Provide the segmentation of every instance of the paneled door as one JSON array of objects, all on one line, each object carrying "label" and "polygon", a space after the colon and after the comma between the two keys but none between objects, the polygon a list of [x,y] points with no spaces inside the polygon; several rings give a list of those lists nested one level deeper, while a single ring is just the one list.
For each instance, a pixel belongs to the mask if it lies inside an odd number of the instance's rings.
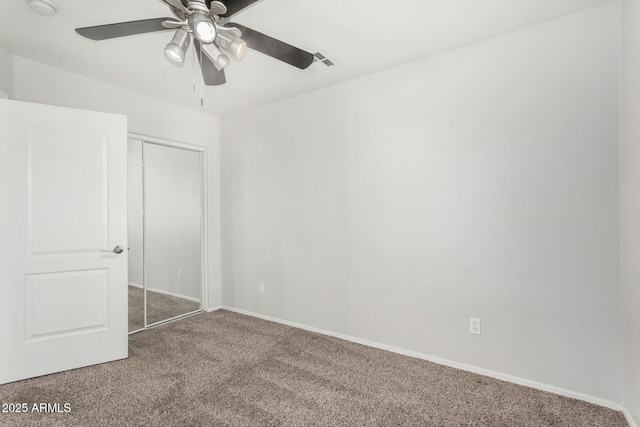
[{"label": "paneled door", "polygon": [[127,129],[126,118],[122,116],[0,99],[0,384],[119,359],[127,358]]}]

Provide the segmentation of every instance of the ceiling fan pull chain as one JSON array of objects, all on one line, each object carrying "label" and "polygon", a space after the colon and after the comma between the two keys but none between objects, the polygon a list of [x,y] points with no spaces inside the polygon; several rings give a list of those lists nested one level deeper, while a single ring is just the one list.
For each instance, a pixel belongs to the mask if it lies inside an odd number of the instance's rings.
[{"label": "ceiling fan pull chain", "polygon": [[194,94],[196,91],[196,69],[195,64],[196,56],[195,58],[196,52],[195,40],[192,40],[193,49],[192,52],[192,70],[193,90]]},{"label": "ceiling fan pull chain", "polygon": [[[204,79],[204,75],[200,80],[200,90],[201,106],[205,105],[204,104],[203,95]],[[202,56],[203,54],[202,49],[200,49],[200,62],[202,65]]]}]

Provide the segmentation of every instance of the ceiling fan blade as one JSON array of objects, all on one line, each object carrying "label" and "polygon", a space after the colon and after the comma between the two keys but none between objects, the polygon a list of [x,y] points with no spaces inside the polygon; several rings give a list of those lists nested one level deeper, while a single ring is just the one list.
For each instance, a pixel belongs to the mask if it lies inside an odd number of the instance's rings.
[{"label": "ceiling fan blade", "polygon": [[[224,18],[232,16],[236,14],[260,0],[222,0],[227,9],[226,13],[218,15]],[[206,0],[207,6],[209,6],[211,2],[210,0]]]},{"label": "ceiling fan blade", "polygon": [[157,18],[111,24],[79,28],[75,30],[80,35],[93,40],[103,40],[146,33],[167,30],[162,23],[173,18],[164,18]]},{"label": "ceiling fan blade", "polygon": [[205,55],[201,53],[200,40],[199,42],[196,38],[195,43],[196,53],[200,62],[203,78],[205,85],[210,86],[214,86],[221,85],[226,83],[226,79],[224,70],[218,70],[209,58]]},{"label": "ceiling fan blade", "polygon": [[242,33],[242,39],[246,42],[248,47],[252,49],[301,69],[305,69],[310,66],[314,59],[313,54],[266,35],[237,23],[229,23],[225,26],[238,28]]}]

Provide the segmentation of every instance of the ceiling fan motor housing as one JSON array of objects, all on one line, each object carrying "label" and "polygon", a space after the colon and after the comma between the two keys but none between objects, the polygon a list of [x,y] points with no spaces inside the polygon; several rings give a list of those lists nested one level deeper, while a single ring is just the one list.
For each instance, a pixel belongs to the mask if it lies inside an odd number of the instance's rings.
[{"label": "ceiling fan motor housing", "polygon": [[188,7],[189,9],[195,11],[193,12],[200,11],[204,13],[204,14],[208,14],[209,10],[206,5],[204,0],[190,0],[188,3]]}]

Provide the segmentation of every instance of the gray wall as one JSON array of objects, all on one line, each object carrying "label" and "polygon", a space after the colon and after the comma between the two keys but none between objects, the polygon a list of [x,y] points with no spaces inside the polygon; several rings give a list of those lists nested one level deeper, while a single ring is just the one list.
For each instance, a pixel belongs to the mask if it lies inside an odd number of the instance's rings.
[{"label": "gray wall", "polygon": [[636,422],[640,422],[640,121],[640,83],[638,79],[640,73],[640,0],[622,0],[621,87],[621,121],[620,162],[621,194],[621,274],[623,317],[623,340],[625,405],[633,416]]},{"label": "gray wall", "polygon": [[[222,161],[223,301],[225,305],[545,384],[613,402],[622,402],[618,222],[618,76],[619,4],[615,2],[465,48],[222,119]],[[483,334],[479,337],[468,333],[469,316],[481,318]],[[258,282],[265,282],[266,294],[258,294]]]},{"label": "gray wall", "polygon": [[3,92],[11,97],[12,97],[13,77],[13,55],[7,50],[0,46],[0,92]]}]

